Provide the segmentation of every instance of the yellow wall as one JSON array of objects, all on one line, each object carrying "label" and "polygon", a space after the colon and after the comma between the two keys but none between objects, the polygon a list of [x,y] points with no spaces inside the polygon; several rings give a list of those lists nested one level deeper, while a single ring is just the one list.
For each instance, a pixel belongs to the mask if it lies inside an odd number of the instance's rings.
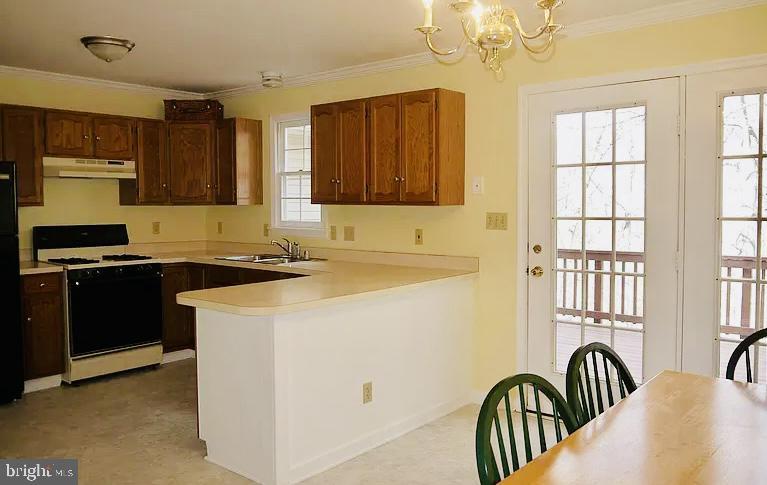
[{"label": "yellow wall", "polygon": [[[119,207],[117,180],[67,180],[46,178],[44,182],[45,206],[20,208],[19,215],[21,248],[31,248],[31,227],[35,225],[54,224],[105,223],[127,222],[131,240],[135,242],[146,242],[202,240],[206,237],[205,222],[206,208],[196,207]],[[0,79],[0,103],[16,104],[153,118],[163,118],[162,96],[158,94],[140,93],[120,89],[99,87],[78,83],[25,78],[12,75],[2,75]],[[153,236],[151,224],[154,220],[161,223],[161,233]]]},{"label": "yellow wall", "polygon": [[[311,104],[440,86],[466,93],[467,111],[467,194],[465,207],[370,207],[330,206],[327,211],[329,223],[338,226],[356,226],[356,242],[305,240],[307,244],[326,247],[480,256],[481,274],[478,293],[478,321],[475,331],[475,387],[485,390],[500,378],[515,372],[515,321],[516,275],[525,269],[516,261],[516,239],[517,87],[526,84],[691,63],[767,52],[767,6],[752,8],[629,31],[562,41],[548,62],[539,64],[521,52],[505,63],[507,78],[500,83],[482,68],[474,55],[453,66],[432,65],[305,87],[276,90],[224,99],[226,114],[262,119],[268,128],[270,115],[307,111]],[[258,207],[218,207],[208,209],[208,238],[234,241],[265,242],[261,227],[270,220],[269,198],[270,186],[265,187],[265,205]],[[510,231],[484,231],[484,213],[504,211],[509,213]],[[468,183],[475,174],[485,177],[485,195],[472,195],[468,190]],[[414,228],[424,228],[424,246],[413,245]],[[270,160],[269,129],[265,133],[265,161]],[[217,221],[224,222],[224,235],[216,234]],[[265,180],[271,180],[267,163]]]}]

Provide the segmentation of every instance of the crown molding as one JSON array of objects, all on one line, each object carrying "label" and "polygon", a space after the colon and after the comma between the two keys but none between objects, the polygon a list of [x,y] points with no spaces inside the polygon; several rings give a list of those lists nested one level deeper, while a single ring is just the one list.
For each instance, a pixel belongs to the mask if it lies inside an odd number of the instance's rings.
[{"label": "crown molding", "polygon": [[[744,8],[767,4],[767,0],[684,0],[631,13],[595,19],[566,26],[563,32],[563,39],[571,39],[606,33],[622,31]],[[199,93],[127,83],[0,65],[0,75],[12,75],[24,77],[84,84],[96,87],[118,89],[161,96],[168,98],[193,99],[215,98],[220,99],[261,92],[269,89],[255,83],[236,88],[205,93]],[[295,87],[306,86],[437,63],[438,61],[429,51],[411,55],[320,72],[294,76],[288,76],[283,79],[283,87]]]},{"label": "crown molding", "polygon": [[567,38],[577,38],[600,34],[629,30],[662,23],[666,23],[681,20],[765,4],[767,4],[767,0],[687,0],[645,9],[632,13],[612,16],[581,22],[565,27],[562,34]]},{"label": "crown molding", "polygon": [[[431,53],[425,52],[382,61],[378,61],[304,75],[283,77],[283,87],[298,87],[346,79],[390,71],[426,65],[436,62]],[[258,83],[246,86],[225,90],[206,93],[204,97],[220,99],[269,90]]]},{"label": "crown molding", "polygon": [[205,99],[204,95],[199,93],[128,83],[119,82],[73,75],[0,65],[0,75],[5,75],[22,77],[30,79],[38,79],[50,81],[56,81],[87,85],[102,88],[117,89],[139,93],[152,94],[169,98],[180,99]]}]

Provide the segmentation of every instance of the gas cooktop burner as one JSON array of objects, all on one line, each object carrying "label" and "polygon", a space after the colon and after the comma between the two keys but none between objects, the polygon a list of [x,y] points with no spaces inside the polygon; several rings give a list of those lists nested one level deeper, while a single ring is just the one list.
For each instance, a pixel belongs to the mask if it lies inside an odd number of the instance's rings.
[{"label": "gas cooktop burner", "polygon": [[53,263],[69,265],[82,264],[98,263],[98,260],[84,258],[74,257],[68,258],[60,258],[48,259],[48,262]]},{"label": "gas cooktop burner", "polygon": [[121,254],[117,255],[106,255],[102,256],[102,260],[107,261],[125,261],[144,260],[148,260],[153,258],[150,256],[139,255],[129,254]]}]

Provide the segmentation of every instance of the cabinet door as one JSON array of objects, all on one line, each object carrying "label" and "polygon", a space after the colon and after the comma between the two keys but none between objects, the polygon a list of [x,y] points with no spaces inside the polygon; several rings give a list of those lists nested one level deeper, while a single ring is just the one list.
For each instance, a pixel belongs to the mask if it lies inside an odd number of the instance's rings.
[{"label": "cabinet door", "polygon": [[194,123],[170,122],[169,126],[170,188],[172,202],[182,204],[204,204],[213,202],[214,198],[213,183],[213,141],[215,126],[210,123]]},{"label": "cabinet door", "polygon": [[400,189],[401,125],[400,95],[392,95],[370,99],[368,108],[369,128],[370,179],[370,200],[374,202],[391,202],[398,201],[400,197]]},{"label": "cabinet door", "polygon": [[160,204],[167,203],[170,197],[169,182],[169,167],[167,155],[167,127],[163,121],[157,121],[139,120],[137,130],[137,180],[138,200],[139,204]]},{"label": "cabinet door", "polygon": [[337,170],[337,200],[347,202],[363,202],[367,199],[366,194],[366,174],[368,166],[367,159],[366,126],[366,104],[364,100],[351,101],[338,104],[338,138],[339,144]]},{"label": "cabinet door", "polygon": [[436,201],[436,92],[432,90],[402,94],[402,160],[401,183],[401,201],[406,202],[432,203]]},{"label": "cabinet door", "polygon": [[180,305],[176,302],[176,294],[190,290],[190,275],[186,265],[168,265],[163,267],[162,295],[163,299],[163,348],[165,352],[194,347],[194,308]]},{"label": "cabinet door", "polygon": [[[63,300],[58,275],[55,276],[56,284],[52,283],[51,275],[39,276],[30,276],[24,277],[22,304],[23,310],[24,366],[24,379],[32,379],[64,373],[64,360],[65,356],[64,341],[64,317]],[[37,288],[34,292],[27,290],[32,287]]]},{"label": "cabinet door", "polygon": [[338,177],[336,172],[338,153],[338,104],[313,106],[311,115],[312,197],[312,203],[335,202],[336,198],[337,186],[336,181]]},{"label": "cabinet door", "polygon": [[123,118],[95,117],[93,120],[93,125],[95,141],[95,148],[94,153],[97,158],[112,159],[122,159],[131,160],[135,157],[134,150],[135,152],[134,128],[135,124],[134,120]]},{"label": "cabinet door", "polygon": [[216,204],[235,204],[237,199],[236,188],[236,155],[237,153],[235,135],[236,131],[236,119],[226,119],[218,123],[216,141],[217,150],[216,163],[216,175],[215,200]]},{"label": "cabinet door", "polygon": [[74,156],[93,157],[92,119],[89,115],[73,113],[55,112],[45,112],[45,143],[46,153],[50,155]]},{"label": "cabinet door", "polygon": [[31,108],[4,107],[2,113],[2,159],[12,161],[16,163],[18,201],[20,206],[43,205],[43,170],[42,163],[43,149],[42,128],[43,114],[42,110]]}]

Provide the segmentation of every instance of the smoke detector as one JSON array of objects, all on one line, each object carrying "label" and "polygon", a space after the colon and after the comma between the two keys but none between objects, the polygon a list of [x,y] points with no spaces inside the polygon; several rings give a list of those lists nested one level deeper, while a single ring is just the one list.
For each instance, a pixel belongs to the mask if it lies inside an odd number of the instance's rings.
[{"label": "smoke detector", "polygon": [[283,83],[282,75],[280,73],[271,71],[265,71],[261,73],[262,77],[262,86],[266,88],[277,88],[282,87]]}]

